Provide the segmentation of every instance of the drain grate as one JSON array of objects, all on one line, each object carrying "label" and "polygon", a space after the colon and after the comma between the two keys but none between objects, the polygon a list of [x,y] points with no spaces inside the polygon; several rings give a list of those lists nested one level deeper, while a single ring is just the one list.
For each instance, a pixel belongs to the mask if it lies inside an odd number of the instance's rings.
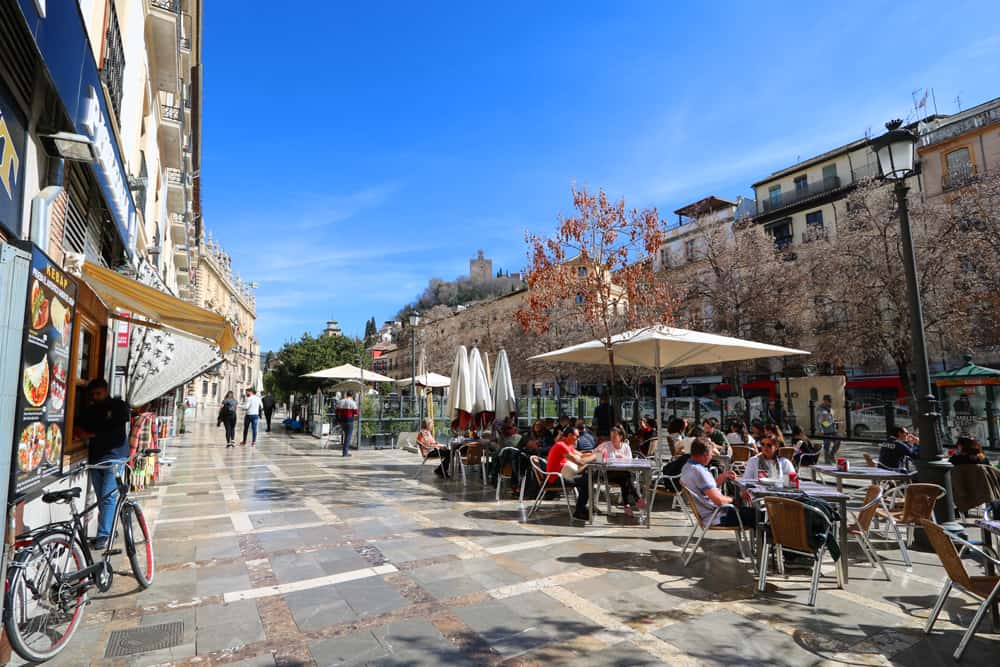
[{"label": "drain grate", "polygon": [[182,621],[140,627],[124,630],[112,631],[106,649],[105,658],[119,657],[173,647],[181,644],[182,640],[184,625]]}]

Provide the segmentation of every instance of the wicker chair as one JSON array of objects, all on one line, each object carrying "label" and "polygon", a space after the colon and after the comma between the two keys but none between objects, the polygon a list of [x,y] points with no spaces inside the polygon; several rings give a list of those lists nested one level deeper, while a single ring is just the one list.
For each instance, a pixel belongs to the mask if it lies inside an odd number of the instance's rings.
[{"label": "wicker chair", "polygon": [[416,472],[415,477],[418,477],[424,469],[424,464],[432,458],[444,461],[442,454],[448,449],[447,445],[438,444],[434,445],[428,445],[420,442],[419,437],[415,442],[422,459],[421,463]]},{"label": "wicker chair", "polygon": [[545,471],[546,462],[538,456],[530,456],[530,464],[539,486],[539,491],[534,503],[527,516],[529,518],[539,506],[546,493],[553,492],[561,492],[564,496],[568,512],[572,520],[573,511],[570,501],[566,481],[560,472],[549,472]]},{"label": "wicker chair", "polygon": [[[900,487],[896,487],[883,495],[881,506],[877,510],[877,515],[887,520],[894,534],[907,568],[912,568],[912,563],[906,546],[912,541],[913,530],[923,520],[933,521],[933,512],[936,501],[945,496],[945,490],[940,485],[925,483],[914,483]],[[907,528],[907,537],[905,543],[899,530],[900,524]],[[902,505],[897,505],[897,500],[902,495]]]},{"label": "wicker chair", "polygon": [[866,452],[863,452],[862,455],[865,461],[867,466],[871,468],[875,468],[879,467],[876,461],[872,457],[871,455]]},{"label": "wicker chair", "polygon": [[682,548],[682,557],[684,557],[692,540],[696,539],[684,561],[685,568],[690,562],[706,534],[711,531],[722,531],[735,532],[736,534],[741,557],[746,558],[746,553],[744,546],[743,535],[744,529],[737,513],[737,526],[729,526],[713,525],[716,519],[723,509],[735,507],[731,503],[716,507],[712,515],[706,520],[702,519],[691,491],[681,483],[680,488],[690,515],[694,520],[692,530]]},{"label": "wicker chair", "polygon": [[854,538],[859,544],[873,568],[878,564],[887,580],[891,582],[891,578],[883,562],[870,542],[868,535],[871,529],[872,523],[878,510],[881,506],[883,491],[881,486],[874,484],[867,489],[861,505],[855,506],[847,505],[849,516],[853,515],[853,522],[849,522],[847,529],[849,538]]},{"label": "wicker chair", "polygon": [[794,459],[795,451],[795,447],[778,447],[778,457],[788,459],[786,460],[793,461]]},{"label": "wicker chair", "polygon": [[465,444],[459,447],[456,451],[452,459],[453,463],[457,462],[462,472],[463,485],[467,482],[467,472],[469,468],[479,467],[483,484],[486,485],[486,462],[484,456],[484,445],[478,442]]},{"label": "wicker chair", "polygon": [[[1000,560],[982,550],[978,547],[956,536],[950,535],[939,526],[928,520],[923,519],[921,525],[939,558],[948,577],[924,627],[924,634],[930,633],[952,588],[957,587],[964,592],[982,601],[953,655],[955,661],[960,659],[987,610],[1000,593],[1000,576],[970,576],[960,555],[966,549],[971,549],[984,559],[988,559],[995,565],[1000,566]],[[955,542],[962,544],[962,551],[956,550]]]},{"label": "wicker chair", "polygon": [[[825,545],[815,549],[809,544],[806,524],[807,512],[812,512],[823,518],[831,534],[833,530],[828,517],[817,509],[806,505],[794,499],[778,497],[766,497],[764,501],[770,527],[770,542],[765,532],[761,556],[758,589],[760,593],[765,591],[768,560],[771,544],[780,549],[779,558],[784,550],[814,558],[811,586],[808,605],[815,606]],[[843,588],[842,568],[836,566],[839,587]]]},{"label": "wicker chair", "polygon": [[754,454],[754,451],[751,447],[743,445],[733,445],[731,448],[731,463],[733,468],[737,473],[742,474],[745,469],[746,464]]}]

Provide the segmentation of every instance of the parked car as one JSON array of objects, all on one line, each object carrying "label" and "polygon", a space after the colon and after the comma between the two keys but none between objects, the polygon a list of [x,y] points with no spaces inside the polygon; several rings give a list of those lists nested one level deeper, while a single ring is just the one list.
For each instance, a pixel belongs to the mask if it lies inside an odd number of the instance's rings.
[{"label": "parked car", "polygon": [[[851,411],[852,436],[859,438],[884,437],[888,434],[886,430],[885,410],[883,405],[868,405]],[[912,428],[913,424],[908,405],[894,405],[894,425]]]},{"label": "parked car", "polygon": [[702,397],[676,397],[667,399],[663,411],[664,418],[669,418],[675,414],[680,417],[693,421],[695,417],[695,402],[697,402],[699,413],[699,417],[703,420],[709,417],[714,417],[721,420],[721,410],[718,402],[714,400]]}]

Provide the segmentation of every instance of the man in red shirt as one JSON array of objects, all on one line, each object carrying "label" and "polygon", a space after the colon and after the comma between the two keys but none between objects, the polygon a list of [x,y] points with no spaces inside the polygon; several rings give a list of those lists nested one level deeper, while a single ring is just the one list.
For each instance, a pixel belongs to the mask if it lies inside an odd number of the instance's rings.
[{"label": "man in red shirt", "polygon": [[[575,447],[579,434],[576,428],[568,425],[562,432],[561,436],[552,447],[549,452],[546,465],[546,472],[558,472],[563,474],[571,484],[575,485],[578,493],[577,503],[573,518],[580,521],[585,521],[589,520],[588,506],[590,489],[586,474],[583,469],[586,464],[596,458],[594,452],[579,452]],[[576,469],[575,473],[571,475],[569,470],[564,470],[567,463],[572,463]]]}]

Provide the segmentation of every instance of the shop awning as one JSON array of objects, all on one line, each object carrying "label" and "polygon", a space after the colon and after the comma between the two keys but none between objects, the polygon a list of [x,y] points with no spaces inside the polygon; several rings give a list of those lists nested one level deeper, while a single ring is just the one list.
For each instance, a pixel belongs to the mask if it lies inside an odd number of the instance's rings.
[{"label": "shop awning", "polygon": [[83,266],[82,275],[84,280],[110,309],[120,309],[140,316],[153,323],[188,334],[213,341],[223,354],[236,345],[236,340],[231,326],[224,316],[198,307],[110,270],[86,261]]}]

